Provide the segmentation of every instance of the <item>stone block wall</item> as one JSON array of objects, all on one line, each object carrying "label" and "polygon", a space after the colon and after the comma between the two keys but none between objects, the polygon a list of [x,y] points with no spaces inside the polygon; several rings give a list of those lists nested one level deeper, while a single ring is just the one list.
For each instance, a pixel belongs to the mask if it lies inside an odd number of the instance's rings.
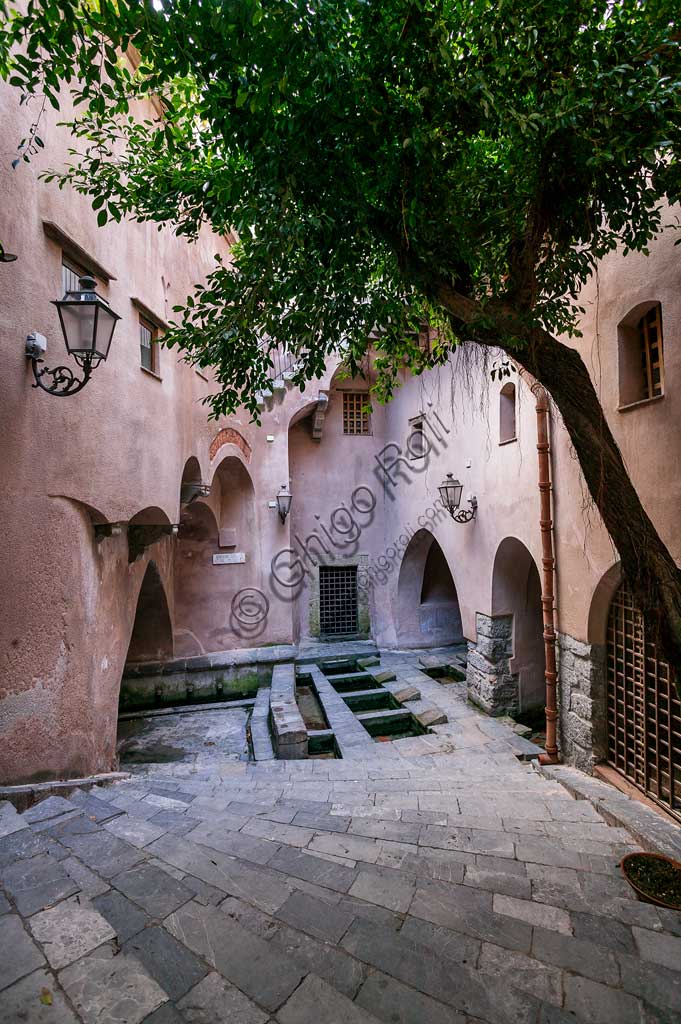
[{"label": "stone block wall", "polygon": [[513,654],[513,615],[490,616],[477,612],[476,617],[477,642],[468,644],[467,679],[468,696],[470,700],[491,715],[515,715],[518,711],[519,703],[518,676],[510,670],[510,660]]},{"label": "stone block wall", "polygon": [[590,774],[595,764],[604,759],[606,751],[605,694],[605,646],[584,643],[560,632],[557,637],[559,692],[559,741],[561,754],[564,761]]}]

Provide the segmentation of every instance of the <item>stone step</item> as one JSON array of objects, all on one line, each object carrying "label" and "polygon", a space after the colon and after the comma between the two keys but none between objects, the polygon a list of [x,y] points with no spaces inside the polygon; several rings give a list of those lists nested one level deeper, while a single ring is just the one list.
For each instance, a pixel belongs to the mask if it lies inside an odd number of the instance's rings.
[{"label": "stone step", "polygon": [[272,743],[269,726],[270,696],[270,689],[262,686],[258,691],[253,708],[250,725],[253,753],[255,761],[266,761],[274,759],[275,755]]}]

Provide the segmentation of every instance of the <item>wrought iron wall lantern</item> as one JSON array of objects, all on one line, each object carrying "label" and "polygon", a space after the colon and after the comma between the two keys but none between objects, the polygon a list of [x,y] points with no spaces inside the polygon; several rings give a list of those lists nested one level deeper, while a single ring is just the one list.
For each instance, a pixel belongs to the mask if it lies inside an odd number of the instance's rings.
[{"label": "wrought iron wall lantern", "polygon": [[458,480],[453,478],[453,473],[448,473],[446,478],[438,488],[443,506],[447,509],[453,520],[458,523],[467,523],[476,518],[478,504],[475,495],[468,499],[470,509],[460,509],[463,486]]},{"label": "wrought iron wall lantern", "polygon": [[200,497],[207,497],[211,491],[211,486],[200,481],[191,481],[182,483],[181,488],[181,505],[187,505]]},{"label": "wrought iron wall lantern", "polygon": [[67,292],[63,298],[52,303],[57,307],[67,351],[83,370],[83,378],[77,378],[70,367],[60,365],[51,370],[47,367],[39,368],[47,347],[46,339],[37,332],[27,337],[26,344],[26,356],[31,359],[35,382],[33,386],[60,397],[74,394],[84,388],[98,364],[106,360],[116,324],[120,317],[95,290],[95,280],[89,275],[84,275],[80,280],[80,289]]},{"label": "wrought iron wall lantern", "polygon": [[289,513],[292,501],[292,496],[287,485],[283,484],[279,492],[276,497],[278,512],[281,522],[284,524]]}]

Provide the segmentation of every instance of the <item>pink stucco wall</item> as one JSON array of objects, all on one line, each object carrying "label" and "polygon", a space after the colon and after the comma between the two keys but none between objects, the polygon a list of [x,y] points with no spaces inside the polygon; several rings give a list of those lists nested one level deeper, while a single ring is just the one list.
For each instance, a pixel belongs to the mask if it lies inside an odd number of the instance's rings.
[{"label": "pink stucco wall", "polygon": [[[0,407],[0,499],[2,595],[0,599],[0,782],[73,775],[114,767],[118,691],[132,633],[139,591],[149,562],[153,560],[165,590],[176,658],[234,647],[304,640],[316,633],[314,570],[296,588],[277,586],[271,561],[283,550],[294,560],[313,533],[333,552],[363,562],[371,635],[382,645],[399,646],[405,611],[398,583],[404,551],[418,529],[431,529],[446,558],[456,590],[463,637],[476,640],[476,613],[493,614],[494,564],[503,541],[513,537],[540,566],[539,510],[534,402],[527,383],[517,376],[517,439],[499,445],[500,381],[490,379],[490,364],[469,351],[456,352],[445,367],[414,379],[403,373],[403,385],[391,405],[374,409],[370,436],[345,436],[342,427],[342,390],[365,386],[329,372],[306,389],[281,392],[256,427],[244,412],[215,423],[201,402],[214,385],[170,351],[161,351],[159,378],[140,370],[136,298],[163,320],[209,271],[227,243],[206,230],[193,245],[153,226],[130,223],[100,227],[84,198],[37,181],[40,170],[65,160],[68,141],[49,110],[41,133],[47,148],[34,162],[0,176],[0,236],[18,262],[0,266],[0,352],[3,398]],[[653,243],[650,255],[610,256],[584,291],[583,337],[575,342],[586,359],[640,495],[675,558],[681,559],[679,446],[681,292],[674,234]],[[66,360],[52,300],[61,294],[61,250],[44,231],[43,221],[55,222],[115,277],[102,291],[121,317],[109,357],[80,395],[58,400],[31,388],[32,376],[23,349],[25,336],[34,329],[48,336],[48,366]],[[582,478],[556,414],[551,415],[556,532],[558,629],[581,641],[601,640],[617,555],[588,501]],[[663,399],[618,412],[617,326],[634,305],[653,298],[663,304],[666,390]],[[472,494],[478,498],[478,516],[473,523],[458,525],[437,509],[438,485],[448,471],[463,481],[463,507]],[[180,526],[179,537],[163,536],[130,564],[125,523],[145,519]],[[34,113],[18,106],[15,92],[1,87],[6,164]],[[270,603],[266,618],[250,633],[231,619],[235,594],[256,587]],[[184,466],[194,457],[212,494],[183,510],[179,503]],[[408,458],[409,419],[424,414],[434,447],[426,460]],[[282,483],[291,482],[293,509],[284,525],[271,505]],[[517,629],[515,658],[531,663],[537,640]],[[329,398],[320,439],[312,437],[311,422],[320,392]],[[122,533],[96,541],[92,522],[123,523]],[[230,549],[247,555],[244,564],[213,565],[213,555]],[[236,548],[219,548],[219,527],[236,529]],[[353,493],[364,509],[371,494],[371,513],[353,510]],[[349,514],[357,525],[348,535]]]}]

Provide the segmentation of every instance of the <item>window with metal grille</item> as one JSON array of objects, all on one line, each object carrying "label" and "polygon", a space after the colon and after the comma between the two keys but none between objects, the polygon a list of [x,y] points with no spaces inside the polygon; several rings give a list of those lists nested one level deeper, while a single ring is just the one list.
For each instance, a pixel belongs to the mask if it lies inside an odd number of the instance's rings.
[{"label": "window with metal grille", "polygon": [[664,371],[662,315],[660,303],[646,303],[633,308],[618,326],[618,363],[620,402],[620,409],[624,410],[639,403],[662,397],[664,393]]},{"label": "window with metal grille", "polygon": [[658,303],[642,316],[638,325],[639,340],[641,359],[642,386],[643,398],[657,397],[663,393],[663,346],[661,312],[661,307]]},{"label": "window with metal grille", "polygon": [[343,392],[343,433],[347,435],[370,435],[370,424],[369,415],[367,410],[368,396],[366,392]]},{"label": "window with metal grille", "polygon": [[158,347],[156,337],[156,329],[151,323],[140,317],[139,321],[140,341],[140,363],[141,367],[154,373],[158,373]]},{"label": "window with metal grille", "polygon": [[322,636],[334,636],[358,633],[358,607],[357,566],[351,566],[320,566],[319,572],[320,598],[320,632]]},{"label": "window with metal grille", "polygon": [[84,268],[78,265],[66,257],[62,257],[62,291],[64,295],[70,291],[80,290],[80,278],[87,273]]},{"label": "window with metal grille", "polygon": [[623,583],[615,595],[609,611],[607,645],[607,762],[646,794],[681,820],[681,702],[678,698],[669,664],[657,656],[656,646],[647,635],[643,616],[636,606],[631,591]]}]

